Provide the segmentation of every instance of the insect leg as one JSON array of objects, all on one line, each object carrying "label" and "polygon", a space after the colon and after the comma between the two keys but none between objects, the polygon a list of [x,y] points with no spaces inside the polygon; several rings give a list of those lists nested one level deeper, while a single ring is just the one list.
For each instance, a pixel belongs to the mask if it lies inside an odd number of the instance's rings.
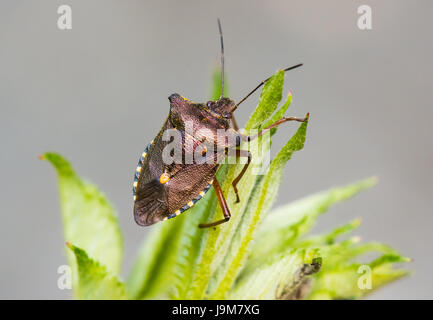
[{"label": "insect leg", "polygon": [[239,127],[235,119],[234,115],[232,115],[231,119],[233,127],[233,128],[235,131],[239,131]]},{"label": "insect leg", "polygon": [[230,220],[231,215],[225,199],[221,188],[216,178],[215,177],[212,184],[215,190],[218,200],[223,212],[224,218],[210,223],[205,223],[199,224],[200,229],[201,228],[206,228],[215,226],[226,222]]},{"label": "insect leg", "polygon": [[237,177],[233,180],[232,185],[234,189],[234,191],[236,195],[236,203],[240,202],[240,199],[238,193],[237,185],[240,180],[241,180],[247,169],[251,161],[252,157],[251,153],[249,151],[245,150],[236,150],[236,158],[245,157],[246,157],[248,158],[247,162],[242,169],[242,170]]},{"label": "insect leg", "polygon": [[307,114],[305,118],[289,117],[285,117],[268,126],[268,127],[259,131],[256,135],[250,136],[242,136],[242,140],[245,141],[250,141],[255,139],[259,137],[265,133],[273,128],[278,127],[279,125],[288,121],[292,121],[303,122],[308,121],[309,114]]}]

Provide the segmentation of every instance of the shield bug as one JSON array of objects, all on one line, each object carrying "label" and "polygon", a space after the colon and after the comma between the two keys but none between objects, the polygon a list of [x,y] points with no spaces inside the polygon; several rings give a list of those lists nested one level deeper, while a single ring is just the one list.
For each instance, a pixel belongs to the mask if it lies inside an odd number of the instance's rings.
[{"label": "shield bug", "polygon": [[[218,100],[205,103],[196,103],[189,100],[176,93],[169,96],[170,106],[169,114],[156,138],[147,146],[140,158],[135,174],[133,187],[134,201],[134,218],[138,225],[145,226],[151,225],[157,222],[175,217],[187,210],[203,197],[208,190],[213,186],[224,216],[221,220],[200,224],[199,228],[212,227],[228,221],[231,216],[230,211],[219,183],[215,176],[222,159],[226,157],[230,150],[237,158],[246,157],[247,161],[238,176],[233,180],[232,184],[238,203],[239,199],[237,185],[246,171],[251,161],[251,153],[246,150],[239,150],[242,141],[250,141],[285,122],[290,121],[304,122],[307,118],[285,117],[265,128],[253,136],[244,135],[239,132],[233,114],[240,104],[264,84],[269,78],[263,81],[247,95],[237,103],[227,97],[223,97],[224,81],[224,49],[221,25],[218,18],[218,24],[221,46],[221,95]],[[170,143],[165,136],[165,132],[177,132],[178,139],[174,146],[178,148],[178,162],[167,161],[167,150]],[[225,133],[224,139],[219,139],[218,134],[222,129]],[[283,70],[288,71],[301,66],[301,63]],[[177,151],[172,149],[168,155],[172,156]],[[193,157],[198,154],[202,157]],[[186,159],[192,159],[189,163]]]}]

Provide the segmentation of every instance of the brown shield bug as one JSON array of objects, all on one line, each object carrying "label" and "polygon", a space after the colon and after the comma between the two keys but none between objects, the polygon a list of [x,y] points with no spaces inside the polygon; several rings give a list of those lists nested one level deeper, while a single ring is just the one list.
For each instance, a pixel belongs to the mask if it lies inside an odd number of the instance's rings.
[{"label": "brown shield bug", "polygon": [[[237,107],[266,82],[269,78],[263,81],[247,95],[237,103],[227,97],[223,97],[224,79],[224,49],[221,25],[218,18],[218,23],[221,45],[221,97],[216,101],[209,101],[205,103],[195,103],[175,93],[169,96],[170,106],[169,114],[156,138],[148,145],[141,156],[135,173],[133,189],[134,199],[134,218],[138,225],[147,226],[163,220],[173,218],[192,207],[213,186],[219,203],[223,212],[224,218],[213,222],[200,224],[199,227],[211,227],[229,221],[231,215],[220,185],[215,176],[221,162],[231,150],[237,158],[244,157],[248,159],[242,170],[232,183],[233,188],[239,202],[237,185],[246,171],[251,161],[251,152],[238,149],[242,141],[250,141],[285,122],[290,121],[304,122],[307,118],[285,117],[265,128],[253,136],[247,136],[240,133],[236,124],[233,114]],[[177,162],[166,161],[167,155],[166,151],[170,142],[164,136],[166,132],[176,132],[179,138],[177,144],[179,157]],[[225,137],[220,140],[218,134],[222,129],[225,133]],[[301,63],[283,70],[287,71],[301,66]],[[193,157],[198,154],[203,157]],[[192,161],[185,161],[192,158]]]}]

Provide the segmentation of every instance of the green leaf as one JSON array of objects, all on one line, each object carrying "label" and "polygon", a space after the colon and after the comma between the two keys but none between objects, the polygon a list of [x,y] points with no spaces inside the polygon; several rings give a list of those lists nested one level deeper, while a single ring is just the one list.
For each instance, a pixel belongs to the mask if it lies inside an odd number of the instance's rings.
[{"label": "green leaf", "polygon": [[[323,257],[327,259],[324,265],[323,269],[324,271],[333,269],[337,269],[341,266],[345,264],[350,264],[351,261],[356,258],[374,252],[380,253],[385,255],[400,256],[400,253],[394,249],[384,244],[375,242],[371,242],[363,244],[359,244],[360,238],[358,237],[353,237],[349,239],[332,245],[325,245],[321,247],[320,246]],[[407,258],[401,258],[406,260]]]},{"label": "green leaf", "polygon": [[266,82],[260,95],[259,103],[256,109],[249,119],[245,127],[247,131],[248,130],[257,128],[262,125],[264,121],[270,117],[273,114],[282,98],[282,94],[284,79],[284,70],[280,70],[274,75]]},{"label": "green leaf", "polygon": [[[178,227],[179,222],[178,218],[153,226],[149,234],[138,253],[132,269],[126,282],[128,294],[134,299],[153,298],[162,298],[169,299],[169,294],[166,280],[171,278],[171,273],[168,269],[168,265],[174,262],[176,258],[177,241],[181,235],[181,228]],[[164,297],[159,297],[159,295],[164,295]]]},{"label": "green leaf", "polygon": [[[242,168],[244,164],[231,165],[227,172],[224,183],[220,182],[232,215],[230,222],[213,229],[204,231],[202,244],[191,284],[188,289],[186,298],[199,299],[206,298],[215,298],[227,294],[227,288],[233,283],[234,279],[240,268],[253,233],[259,221],[261,209],[266,209],[265,205],[255,213],[255,202],[262,202],[261,192],[257,191],[262,189],[264,183],[264,177],[255,173],[269,150],[270,143],[265,143],[262,138],[258,138],[256,144],[251,145],[249,150],[255,163],[251,165],[238,185],[240,199],[240,203],[236,203],[235,198],[231,184]],[[277,106],[280,99],[284,76],[284,72],[278,72],[276,76],[272,77],[265,89],[266,93],[261,95],[261,101],[253,116],[257,119],[267,119],[273,112]],[[218,219],[223,216],[219,205],[210,217],[210,221]],[[281,91],[276,99],[276,92]],[[275,164],[280,163],[276,160]]]},{"label": "green leaf", "polygon": [[321,265],[321,259],[318,250],[292,249],[285,253],[273,257],[259,268],[248,274],[242,273],[239,277],[230,293],[229,299],[251,299],[255,300],[262,299],[270,300],[277,299],[289,299],[294,298],[294,294],[305,284],[308,277],[318,271]]},{"label": "green leaf", "polygon": [[124,284],[119,281],[116,276],[109,273],[106,268],[98,262],[88,257],[87,253],[83,250],[67,242],[67,245],[71,252],[76,258],[78,281],[79,286],[77,292],[77,296],[79,299],[92,300],[114,300],[112,299],[122,300],[127,299]]},{"label": "green leaf", "polygon": [[[257,183],[256,187],[248,201],[248,207],[245,208],[242,216],[242,220],[237,226],[224,259],[219,265],[218,269],[210,283],[211,298],[220,299],[225,298],[245,261],[250,243],[257,228],[263,216],[272,205],[276,197],[283,173],[283,168],[294,152],[302,149],[305,141],[308,122],[302,123],[297,131],[272,161],[265,177]],[[213,282],[217,282],[218,285],[212,293],[212,286]]]},{"label": "green leaf", "polygon": [[250,259],[259,264],[265,256],[285,251],[288,247],[292,247],[294,242],[301,236],[311,230],[319,216],[328,210],[330,206],[354,196],[361,191],[375,185],[377,180],[373,177],[356,183],[341,187],[335,188],[301,199],[290,204],[277,209],[267,215],[260,227],[258,231]]},{"label": "green leaf", "polygon": [[313,236],[309,237],[306,239],[298,240],[290,245],[299,248],[308,248],[334,244],[336,240],[336,238],[344,234],[347,234],[358,228],[361,223],[361,219],[356,219],[352,221],[335,229],[331,232],[327,234],[323,235]]},{"label": "green leaf", "polygon": [[[215,68],[212,73],[212,81],[211,96],[210,94],[211,100],[215,101],[219,99],[220,98],[221,90],[221,69],[219,68]],[[224,83],[224,92],[223,97],[227,97],[229,90],[229,89],[226,77],[225,76]]]},{"label": "green leaf", "polygon": [[[276,122],[284,117],[285,113],[290,105],[291,105],[293,97],[292,92],[290,89],[286,101],[274,114],[263,126],[263,128],[265,128]],[[274,135],[277,130],[277,128],[272,128],[271,131],[271,136]]]},{"label": "green leaf", "polygon": [[[41,158],[49,161],[57,171],[58,177],[60,200],[63,222],[65,239],[82,248],[93,258],[98,261],[107,268],[108,272],[117,275],[120,273],[122,260],[122,236],[118,225],[116,216],[113,209],[103,194],[94,186],[81,180],[67,161],[59,155],[54,153],[45,153]],[[76,272],[75,258],[68,249],[67,254],[69,263],[72,268],[74,276]],[[73,276],[73,282],[74,291],[77,291],[77,286],[76,277]]]},{"label": "green leaf", "polygon": [[[369,243],[362,245],[356,245],[357,238],[349,241],[322,248],[323,260],[322,270],[314,278],[312,289],[309,298],[312,299],[357,299],[373,292],[384,285],[407,275],[408,270],[396,269],[392,266],[396,263],[407,262],[411,260],[404,257],[393,249],[385,245],[377,243]],[[352,259],[374,251],[382,253],[380,257],[368,263],[352,262]]]}]

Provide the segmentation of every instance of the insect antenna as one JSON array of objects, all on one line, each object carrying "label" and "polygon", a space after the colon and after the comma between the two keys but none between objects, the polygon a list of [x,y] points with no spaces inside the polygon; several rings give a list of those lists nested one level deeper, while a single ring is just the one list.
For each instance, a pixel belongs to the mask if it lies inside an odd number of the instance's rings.
[{"label": "insect antenna", "polygon": [[217,20],[218,24],[219,32],[220,36],[221,50],[221,90],[220,99],[223,98],[224,88],[224,51],[223,36],[221,24],[219,17]]},{"label": "insect antenna", "polygon": [[[243,102],[258,89],[268,81],[271,77],[268,78],[264,80],[258,85],[239,102],[238,102],[230,112],[231,113],[233,113],[242,102]],[[287,68],[283,70],[284,72],[287,71],[297,68],[303,65],[302,63],[295,65]]]}]

